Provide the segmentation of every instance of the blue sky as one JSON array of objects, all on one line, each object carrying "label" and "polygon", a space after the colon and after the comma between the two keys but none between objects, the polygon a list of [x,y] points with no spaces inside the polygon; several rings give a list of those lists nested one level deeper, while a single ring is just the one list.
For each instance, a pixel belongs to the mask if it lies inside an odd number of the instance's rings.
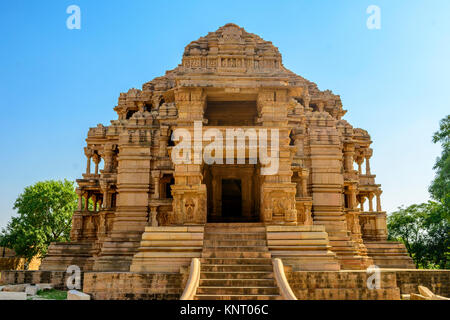
[{"label": "blue sky", "polygon": [[[441,147],[431,144],[431,134],[438,129],[438,121],[450,112],[450,93],[448,76],[450,72],[450,1],[400,1],[363,0],[357,1],[173,1],[94,1],[80,0],[43,2],[16,0],[3,3],[0,13],[0,107],[2,118],[0,133],[3,139],[0,172],[0,227],[5,225],[13,213],[13,202],[25,186],[47,179],[77,179],[85,169],[83,149],[88,128],[117,118],[113,110],[120,93],[141,85],[179,64],[185,45],[229,22],[233,22],[275,44],[283,55],[284,66],[318,84],[322,90],[329,89],[340,95],[347,113],[345,117],[353,126],[367,129],[372,136],[374,153],[371,167],[383,189],[382,208],[390,212],[399,206],[426,201],[428,196],[427,188],[434,175],[432,167]],[[81,8],[81,30],[67,30],[66,25],[66,8],[73,3]],[[368,30],[366,8],[373,4],[381,8],[381,30]]]}]

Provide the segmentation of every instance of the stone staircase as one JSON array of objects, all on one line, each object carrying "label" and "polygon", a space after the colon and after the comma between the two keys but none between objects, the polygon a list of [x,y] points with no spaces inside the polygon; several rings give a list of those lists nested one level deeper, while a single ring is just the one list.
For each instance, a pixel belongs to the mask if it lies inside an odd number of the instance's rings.
[{"label": "stone staircase", "polygon": [[408,254],[407,250],[403,243],[394,241],[388,241],[386,240],[382,241],[363,241],[368,250],[368,254],[373,260],[373,264],[374,264],[381,268],[387,268],[410,269],[415,269],[416,267],[412,259]]},{"label": "stone staircase", "polygon": [[260,223],[209,223],[205,226],[204,241],[201,263],[200,281],[195,298],[197,300],[272,300],[281,298],[274,276],[271,255],[267,246],[265,226]]}]

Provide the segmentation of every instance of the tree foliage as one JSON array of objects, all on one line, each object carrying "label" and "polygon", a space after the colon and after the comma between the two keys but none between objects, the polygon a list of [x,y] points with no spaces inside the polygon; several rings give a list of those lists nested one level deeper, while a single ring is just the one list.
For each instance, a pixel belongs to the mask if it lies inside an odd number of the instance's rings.
[{"label": "tree foliage", "polygon": [[441,203],[430,201],[428,203],[416,204],[410,206],[406,208],[401,208],[397,211],[392,213],[388,216],[388,220],[389,240],[403,241],[409,253],[419,268],[436,268],[445,269],[450,267],[448,248],[450,244],[449,242],[450,220],[449,212]]},{"label": "tree foliage", "polygon": [[450,114],[440,121],[440,128],[433,136],[432,142],[441,144],[443,150],[441,156],[437,158],[436,162],[433,168],[437,173],[429,188],[430,195],[436,201],[430,201],[426,203],[412,205],[406,208],[401,208],[388,216],[388,226],[389,238],[402,241],[418,267],[425,268],[442,268],[449,269],[450,245],[449,241],[450,223]]},{"label": "tree foliage", "polygon": [[442,148],[443,148],[441,156],[437,158],[436,162],[433,168],[436,170],[436,175],[429,189],[430,193],[434,199],[441,202],[445,204],[447,208],[450,208],[450,115],[449,115],[440,121],[440,128],[433,136],[433,143],[441,143]]},{"label": "tree foliage", "polygon": [[17,254],[29,259],[36,255],[43,257],[46,253],[50,242],[67,241],[70,239],[71,220],[73,211],[77,208],[77,196],[72,182],[66,180],[62,181],[55,181],[51,180],[37,183],[31,186],[25,188],[23,193],[19,195],[14,204],[14,207],[19,215],[12,217],[6,228],[2,230],[0,237],[0,245],[14,249]]}]

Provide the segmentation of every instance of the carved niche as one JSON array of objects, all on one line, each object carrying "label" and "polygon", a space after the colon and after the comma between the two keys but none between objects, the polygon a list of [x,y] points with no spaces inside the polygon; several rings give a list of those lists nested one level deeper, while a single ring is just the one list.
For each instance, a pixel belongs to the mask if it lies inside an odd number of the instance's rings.
[{"label": "carved niche", "polygon": [[284,223],[295,224],[297,219],[297,211],[295,207],[295,188],[291,188],[284,186],[282,187],[263,187],[262,208],[264,208],[262,220],[269,223]]}]

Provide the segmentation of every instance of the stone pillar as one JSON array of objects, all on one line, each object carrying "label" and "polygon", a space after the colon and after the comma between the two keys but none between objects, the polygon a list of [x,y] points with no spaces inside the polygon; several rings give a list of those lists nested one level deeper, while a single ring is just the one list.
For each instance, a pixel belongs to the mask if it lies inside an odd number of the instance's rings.
[{"label": "stone pillar", "polygon": [[78,197],[78,201],[77,210],[80,211],[82,210],[82,193],[81,189],[77,188],[76,191]]},{"label": "stone pillar", "polygon": [[89,211],[89,202],[90,194],[89,192],[85,192],[84,194],[85,198],[85,202],[84,211]]},{"label": "stone pillar", "polygon": [[98,175],[99,164],[101,160],[100,156],[96,153],[94,153],[92,157],[93,161],[95,165],[95,175]]},{"label": "stone pillar", "polygon": [[301,176],[300,176],[298,181],[296,181],[296,197],[303,197],[303,190],[302,181],[303,183]]},{"label": "stone pillar", "polygon": [[104,209],[110,209],[111,207],[111,192],[109,192],[109,184],[105,182],[101,181],[100,182],[100,188],[102,192],[103,196],[102,207]]},{"label": "stone pillar", "polygon": [[364,160],[362,159],[364,158],[358,157],[356,161],[358,165],[358,171],[359,175],[362,175],[362,164]]},{"label": "stone pillar", "polygon": [[153,199],[159,199],[160,197],[160,178],[161,174],[159,170],[153,170],[151,173],[151,175],[153,179],[154,188],[154,192],[152,196]]},{"label": "stone pillar", "polygon": [[81,212],[75,212],[72,216],[72,227],[70,233],[70,238],[72,242],[74,242],[82,240],[83,232],[83,216],[79,213]]},{"label": "stone pillar", "polygon": [[357,209],[357,201],[356,197],[357,189],[355,185],[353,184],[352,184],[348,186],[349,194],[349,209],[353,210]]},{"label": "stone pillar", "polygon": [[303,132],[304,132],[304,128],[300,129],[294,129],[293,133],[293,137],[296,154],[295,153],[296,157],[300,157],[300,158],[304,156],[304,140],[305,138]]},{"label": "stone pillar", "polygon": [[364,212],[364,203],[366,199],[365,200],[365,196],[361,195],[360,198],[360,211],[363,212]]},{"label": "stone pillar", "polygon": [[366,175],[371,175],[370,162],[369,158],[370,159],[372,155],[373,150],[369,148],[369,150],[368,148],[365,154],[366,166]]},{"label": "stone pillar", "polygon": [[372,200],[374,196],[373,193],[369,193],[368,197],[369,203],[369,211],[372,212],[373,212],[373,204]]},{"label": "stone pillar", "polygon": [[158,206],[151,206],[150,209],[150,226],[155,227],[159,226],[158,225],[157,217],[158,211]]},{"label": "stone pillar", "polygon": [[97,210],[97,197],[95,194],[91,196],[91,197],[93,201],[93,212],[96,212]]},{"label": "stone pillar", "polygon": [[303,169],[302,172],[301,180],[302,186],[302,197],[307,197],[308,195],[307,183],[309,175],[309,170],[305,169]]},{"label": "stone pillar", "polygon": [[114,149],[114,145],[112,144],[109,143],[105,144],[103,151],[104,167],[103,171],[106,173],[109,173],[113,171],[113,163]]},{"label": "stone pillar", "polygon": [[312,204],[310,203],[305,203],[304,208],[305,206],[305,220],[304,225],[313,225],[312,213],[311,212]]},{"label": "stone pillar", "polygon": [[168,133],[168,129],[170,129],[166,126],[161,126],[159,140],[159,156],[162,157],[166,157],[168,153],[167,149],[168,145],[169,138]]},{"label": "stone pillar", "polygon": [[86,174],[88,174],[88,176],[91,172],[91,158],[93,155],[93,150],[85,146],[84,151],[87,158]]},{"label": "stone pillar", "polygon": [[383,191],[379,190],[376,193],[376,205],[377,209],[376,210],[377,212],[381,212],[382,210],[381,205],[381,201],[380,197],[382,192]]},{"label": "stone pillar", "polygon": [[354,144],[351,144],[348,143],[344,144],[344,171],[346,172],[350,172],[354,170],[353,167],[354,148]]}]

